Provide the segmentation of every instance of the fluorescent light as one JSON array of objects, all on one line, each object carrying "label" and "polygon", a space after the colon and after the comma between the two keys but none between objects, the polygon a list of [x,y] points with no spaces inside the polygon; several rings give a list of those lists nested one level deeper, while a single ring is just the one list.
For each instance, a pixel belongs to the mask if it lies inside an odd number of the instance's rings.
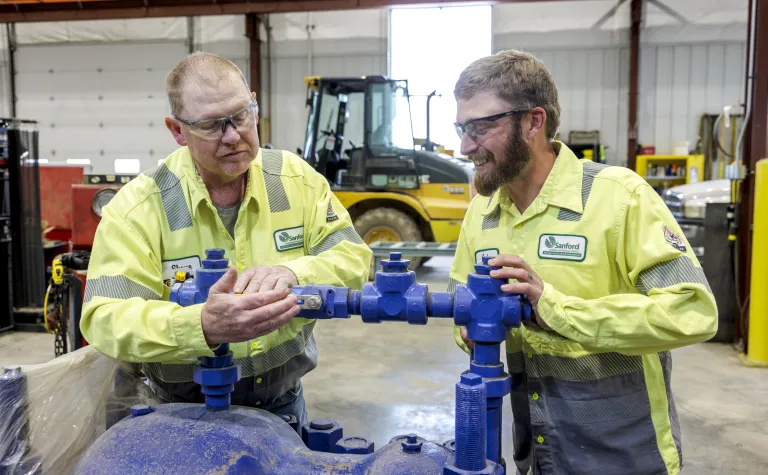
[{"label": "fluorescent light", "polygon": [[47,159],[39,159],[38,162],[40,164],[48,164],[49,162],[49,160]]},{"label": "fluorescent light", "polygon": [[66,163],[72,165],[90,165],[91,161],[88,159],[68,159],[67,158]]},{"label": "fluorescent light", "polygon": [[140,159],[114,159],[114,172],[117,174],[138,174],[141,168]]},{"label": "fluorescent light", "polygon": [[25,151],[21,156],[21,157],[19,158],[24,159],[29,156],[29,152],[27,151]]}]

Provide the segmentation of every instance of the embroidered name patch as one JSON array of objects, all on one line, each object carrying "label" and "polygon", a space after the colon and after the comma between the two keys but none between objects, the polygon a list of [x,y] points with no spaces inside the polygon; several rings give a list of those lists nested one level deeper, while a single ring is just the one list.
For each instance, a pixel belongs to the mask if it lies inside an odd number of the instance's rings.
[{"label": "embroidered name patch", "polygon": [[475,258],[478,265],[483,263],[482,261],[483,257],[487,257],[491,258],[495,257],[499,255],[499,249],[482,249],[484,250],[479,250],[475,252]]},{"label": "embroidered name patch", "polygon": [[566,260],[579,262],[584,260],[586,256],[587,240],[586,236],[570,235],[548,234],[540,235],[538,251],[538,257],[545,259]]},{"label": "embroidered name patch", "polygon": [[670,230],[666,225],[664,231],[665,239],[676,249],[682,252],[686,252],[687,248],[683,239]]},{"label": "embroidered name patch", "polygon": [[274,232],[274,238],[275,244],[277,251],[282,252],[303,247],[304,241],[304,233],[303,226],[297,226],[297,227],[282,229]]},{"label": "embroidered name patch", "polygon": [[199,256],[192,256],[190,257],[165,261],[162,262],[162,277],[165,284],[170,286],[170,281],[174,279],[176,271],[183,271],[195,276],[197,271],[201,266],[201,262]]}]

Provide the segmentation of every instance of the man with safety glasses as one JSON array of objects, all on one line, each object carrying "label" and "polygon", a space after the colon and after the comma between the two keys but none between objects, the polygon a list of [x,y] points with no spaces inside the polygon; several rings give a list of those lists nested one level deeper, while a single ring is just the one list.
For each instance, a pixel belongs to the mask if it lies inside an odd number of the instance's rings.
[{"label": "man with safety glasses", "polygon": [[[294,317],[299,311],[296,298],[288,294],[292,285],[327,284],[359,288],[367,280],[372,253],[355,231],[348,214],[330,190],[327,181],[300,158],[291,153],[260,148],[257,130],[258,104],[243,75],[233,62],[207,53],[195,53],[182,60],[168,75],[167,86],[171,115],[164,121],[179,147],[162,164],[131,181],[106,205],[96,234],[89,269],[81,327],[88,342],[102,352],[117,359],[140,363],[156,397],[169,402],[204,402],[199,386],[191,381],[196,357],[211,355],[218,344],[229,343],[243,374],[232,395],[232,404],[260,407],[278,414],[294,415],[302,425],[307,419],[300,378],[317,365],[317,354],[313,333],[314,321]],[[207,303],[183,308],[168,301],[172,281],[195,274],[209,248],[222,248],[232,267],[211,290]]]},{"label": "man with safety glasses", "polygon": [[[677,223],[653,188],[629,169],[579,160],[564,143],[553,140],[559,127],[560,108],[555,83],[544,65],[531,55],[516,51],[506,51],[475,61],[462,72],[454,90],[458,105],[456,129],[461,139],[461,151],[475,163],[476,196],[466,214],[451,271],[451,287],[466,280],[466,276],[484,256],[492,256],[491,265],[500,267],[492,275],[509,281],[501,289],[528,296],[534,310],[534,321],[508,333],[506,344],[508,369],[512,378],[511,400],[514,417],[514,462],[522,474],[677,474],[682,466],[680,428],[671,389],[671,349],[710,339],[717,330],[717,309],[705,275]],[[475,344],[467,338],[465,328],[455,328],[456,342],[467,351]]]}]

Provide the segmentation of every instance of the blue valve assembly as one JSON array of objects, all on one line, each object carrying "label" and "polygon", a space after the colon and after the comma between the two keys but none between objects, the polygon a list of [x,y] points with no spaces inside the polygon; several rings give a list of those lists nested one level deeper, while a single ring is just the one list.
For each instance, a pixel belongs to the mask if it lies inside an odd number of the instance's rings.
[{"label": "blue valve assembly", "polygon": [[[193,374],[206,399],[205,405],[173,404],[136,408],[131,417],[115,425],[96,442],[81,460],[75,473],[140,473],[152,467],[161,467],[170,474],[193,466],[200,470],[228,468],[225,473],[309,473],[352,474],[374,473],[495,474],[506,473],[501,451],[502,401],[511,392],[511,379],[500,360],[500,349],[509,329],[518,327],[531,319],[531,306],[525,297],[501,291],[504,281],[491,277],[487,257],[469,274],[465,285],[457,285],[455,292],[429,292],[427,285],[417,283],[415,272],[408,270],[409,261],[393,252],[382,264],[373,281],[359,290],[323,285],[296,286],[292,290],[301,308],[298,317],[313,319],[349,318],[358,314],[366,324],[396,321],[425,326],[430,318],[452,318],[455,324],[467,327],[468,338],[475,342],[469,369],[456,386],[455,440],[438,445],[411,434],[394,438],[388,445],[375,451],[372,443],[361,437],[344,437],[342,427],[335,421],[318,418],[301,428],[301,439],[290,427],[296,420],[285,420],[264,411],[230,406],[230,395],[240,377],[240,371],[227,344],[220,345],[213,356],[200,358]],[[204,303],[211,288],[227,270],[228,262],[222,249],[209,249],[195,277],[181,276],[172,287],[170,300],[184,307]],[[234,458],[216,455],[206,443],[220,446],[227,440],[227,453],[240,455]],[[161,433],[159,445],[137,431]],[[131,449],[138,450],[138,456],[126,458],[124,452]]]}]

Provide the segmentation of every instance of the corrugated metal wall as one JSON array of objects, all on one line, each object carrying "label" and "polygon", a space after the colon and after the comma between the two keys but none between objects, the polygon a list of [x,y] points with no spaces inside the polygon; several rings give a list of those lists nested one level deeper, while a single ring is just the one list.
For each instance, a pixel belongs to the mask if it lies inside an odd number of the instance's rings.
[{"label": "corrugated metal wall", "polygon": [[114,173],[114,159],[139,159],[141,171],[152,167],[177,147],[162,121],[168,112],[164,83],[167,72],[189,51],[184,41],[156,41],[97,44],[20,45],[16,53],[17,116],[39,120],[39,142],[40,158],[63,162],[67,159],[89,159],[92,165],[86,168],[86,173],[103,174]]},{"label": "corrugated metal wall", "polygon": [[659,154],[671,153],[677,143],[687,141],[693,149],[696,145],[701,114],[718,114],[725,105],[743,102],[745,66],[745,43],[708,43],[701,44],[644,46],[641,51],[639,116],[638,135],[640,144],[654,144]]},{"label": "corrugated metal wall", "polygon": [[[738,103],[743,100],[745,61],[745,42],[707,42],[677,45],[643,44],[641,50],[639,88],[638,133],[639,143],[656,145],[657,154],[672,154],[676,144],[687,141],[692,149],[697,145],[700,115],[719,113],[724,105]],[[625,44],[596,47],[576,50],[572,45],[556,48],[539,49],[516,46],[538,57],[547,66],[557,83],[561,105],[561,138],[566,139],[570,130],[600,130],[609,163],[626,164],[629,49]]]},{"label": "corrugated metal wall", "polygon": [[[43,27],[21,34],[20,41],[68,41],[56,44],[22,44],[17,54],[18,115],[41,120],[41,157],[63,162],[63,158],[90,158],[93,164],[92,173],[111,173],[115,158],[140,158],[142,170],[153,165],[176,146],[161,122],[167,111],[164,89],[164,74],[189,50],[186,40],[187,19],[168,19],[155,23],[138,20],[119,22],[117,30],[94,24],[91,32],[55,24],[61,31]],[[293,150],[302,145],[306,119],[304,75],[388,74],[387,10],[317,14],[274,15],[271,65],[263,63],[262,116],[266,117],[270,99],[272,103],[271,140],[274,147]],[[712,32],[700,27],[684,38],[670,35],[675,31],[644,29],[640,72],[639,143],[656,145],[659,154],[671,152],[676,142],[687,141],[695,147],[700,114],[719,112],[723,105],[740,101],[743,89],[744,42],[733,41],[741,36],[736,24],[727,39],[714,39]],[[494,50],[512,47],[527,50],[540,57],[552,72],[560,91],[562,118],[561,134],[564,139],[570,130],[600,129],[609,162],[622,165],[626,160],[628,83],[628,45],[626,31],[574,30],[556,34],[517,31],[494,35]],[[227,56],[248,71],[248,49],[243,16],[198,18],[193,23],[195,47]],[[0,47],[0,113],[9,113],[8,81],[1,76],[7,72],[7,56]],[[102,31],[113,32],[102,43],[82,42]],[[354,18],[355,38],[343,38],[350,18]],[[316,25],[311,43],[303,38],[307,24]],[[135,41],[158,30],[156,41]],[[271,91],[267,90],[267,74],[271,79]],[[504,31],[504,21],[493,27]],[[351,125],[348,136],[357,134]]]},{"label": "corrugated metal wall", "polygon": [[566,141],[570,130],[600,130],[601,140],[605,145],[607,162],[612,163],[626,162],[629,50],[622,47],[612,47],[578,50],[526,50],[542,61],[549,70],[557,84],[561,109],[560,137]]}]

